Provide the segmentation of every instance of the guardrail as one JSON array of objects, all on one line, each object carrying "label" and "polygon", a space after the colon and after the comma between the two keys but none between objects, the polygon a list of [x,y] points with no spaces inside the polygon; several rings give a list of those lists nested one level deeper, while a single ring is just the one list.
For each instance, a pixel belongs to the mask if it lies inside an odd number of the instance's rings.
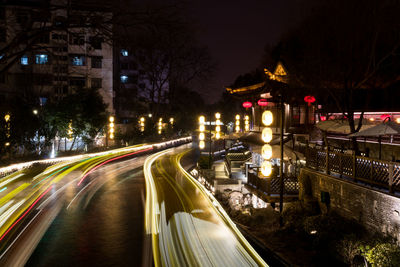
[{"label": "guardrail", "polygon": [[[280,194],[280,177],[263,178],[259,178],[256,174],[249,172],[248,175],[248,179],[247,183],[257,189],[261,190],[264,194],[269,195],[275,195]],[[283,191],[285,195],[294,195],[298,194],[299,186],[297,177],[288,177],[284,176],[284,189]]]},{"label": "guardrail", "polygon": [[368,184],[388,189],[390,193],[394,193],[396,191],[400,192],[400,163],[381,160],[360,156],[356,156],[354,152],[350,153],[344,153],[329,147],[320,148],[316,147],[304,146],[303,150],[306,157],[306,166],[315,170],[324,172],[327,174],[337,174],[341,177],[346,177],[350,178],[354,181],[361,181]]}]

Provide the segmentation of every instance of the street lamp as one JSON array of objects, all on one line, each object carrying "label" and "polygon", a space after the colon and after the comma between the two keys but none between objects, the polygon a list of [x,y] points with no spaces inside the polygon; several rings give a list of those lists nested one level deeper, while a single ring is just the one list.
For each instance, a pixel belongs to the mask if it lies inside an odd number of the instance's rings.
[{"label": "street lamp", "polygon": [[220,113],[216,113],[215,115],[216,119],[216,128],[215,126],[216,134],[216,139],[219,139],[220,137],[220,133],[221,129],[220,124],[221,126],[221,120],[220,122],[221,115]]},{"label": "street lamp", "polygon": [[139,121],[140,129],[141,132],[144,132],[145,128],[145,118],[143,117],[141,117]]},{"label": "street lamp", "polygon": [[245,131],[249,131],[250,127],[249,126],[249,117],[247,114],[244,118],[245,127]]},{"label": "street lamp", "polygon": [[236,121],[235,122],[235,130],[237,134],[240,130],[240,116],[238,113],[235,117]]},{"label": "street lamp", "polygon": [[159,117],[158,128],[158,134],[160,135],[162,132],[162,120],[164,119],[160,118]]},{"label": "street lamp", "polygon": [[114,123],[115,119],[114,116],[110,116],[109,119],[109,137],[110,139],[114,139],[114,134],[115,130],[114,125],[115,127]]},{"label": "street lamp", "polygon": [[[262,131],[262,139],[265,143],[262,148],[261,155],[262,153],[263,161],[261,167],[261,173],[264,177],[268,177],[271,175],[272,171],[272,165],[270,161],[270,160],[272,156],[272,147],[267,143],[270,143],[272,139],[272,132],[271,128],[267,127],[265,127]],[[273,116],[271,112],[269,111],[264,111],[262,115],[262,121],[265,126],[269,126],[272,124],[273,120]]]},{"label": "street lamp", "polygon": [[199,119],[199,132],[200,130],[199,139],[199,147],[200,149],[204,149],[205,147],[205,133],[204,135],[205,127],[205,118],[204,116],[200,116]]}]

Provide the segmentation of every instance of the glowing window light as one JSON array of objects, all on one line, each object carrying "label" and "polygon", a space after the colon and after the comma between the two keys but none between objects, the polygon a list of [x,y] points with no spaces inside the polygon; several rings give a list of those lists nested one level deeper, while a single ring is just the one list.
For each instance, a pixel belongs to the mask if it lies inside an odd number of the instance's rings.
[{"label": "glowing window light", "polygon": [[205,126],[204,125],[200,125],[199,127],[199,131],[202,132],[206,131],[205,130]]},{"label": "glowing window light", "polygon": [[200,124],[204,124],[205,122],[205,117],[204,116],[200,116],[199,118],[199,122]]},{"label": "glowing window light", "polygon": [[200,133],[199,136],[199,138],[202,142],[205,138],[205,134],[204,133]]},{"label": "glowing window light", "polygon": [[220,133],[218,131],[216,134],[216,139],[219,139],[220,137]]},{"label": "glowing window light", "polygon": [[262,139],[265,143],[269,143],[272,139],[272,132],[271,128],[266,127],[266,128],[263,129],[262,134]]},{"label": "glowing window light", "polygon": [[235,117],[236,120],[239,120],[240,119],[240,115],[237,114]]},{"label": "glowing window light", "polygon": [[216,126],[216,132],[220,132],[221,129],[220,126]]},{"label": "glowing window light", "polygon": [[271,175],[272,171],[272,166],[271,162],[267,161],[264,161],[261,166],[261,172],[263,176],[268,177]]},{"label": "glowing window light", "polygon": [[216,113],[215,115],[216,119],[220,119],[221,118],[221,114],[220,113]]},{"label": "glowing window light", "polygon": [[200,149],[204,149],[205,147],[205,142],[204,141],[200,141],[199,143],[199,147]]},{"label": "glowing window light", "polygon": [[264,111],[262,115],[262,121],[265,126],[268,126],[272,124],[273,120],[273,115],[271,111],[267,110],[268,111]]},{"label": "glowing window light", "polygon": [[266,145],[263,145],[262,149],[262,153],[261,153],[263,158],[269,160],[272,156],[272,147],[268,144],[264,144]]}]

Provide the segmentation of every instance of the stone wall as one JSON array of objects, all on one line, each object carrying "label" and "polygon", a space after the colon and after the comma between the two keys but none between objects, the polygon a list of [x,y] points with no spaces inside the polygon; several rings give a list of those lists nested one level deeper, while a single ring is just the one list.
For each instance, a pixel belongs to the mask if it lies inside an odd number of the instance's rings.
[{"label": "stone wall", "polygon": [[326,212],[331,209],[335,211],[342,216],[347,218],[356,220],[370,230],[387,234],[400,241],[400,198],[368,188],[352,182],[343,180],[305,168],[303,168],[300,173],[299,182],[300,186],[299,199],[306,201],[312,199],[317,200],[322,212]]}]

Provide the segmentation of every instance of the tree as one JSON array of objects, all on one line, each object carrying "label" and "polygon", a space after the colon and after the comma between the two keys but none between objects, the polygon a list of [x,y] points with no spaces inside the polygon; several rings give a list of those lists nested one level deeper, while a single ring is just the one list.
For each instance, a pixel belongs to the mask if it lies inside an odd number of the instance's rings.
[{"label": "tree", "polygon": [[[357,132],[362,126],[363,113],[371,102],[367,103],[373,90],[386,88],[400,78],[397,72],[400,66],[399,56],[400,48],[400,21],[399,16],[400,8],[398,3],[391,1],[348,1],[341,0],[339,1],[324,1],[316,4],[308,17],[297,27],[286,34],[271,53],[275,60],[283,60],[290,69],[292,87],[302,88],[315,94],[329,106],[329,102],[335,103],[335,109],[343,114],[348,121],[352,133]],[[358,125],[355,124],[354,112],[361,111],[361,115]],[[358,151],[357,142],[353,138],[354,149]],[[364,100],[360,101],[361,96]]]},{"label": "tree", "polygon": [[85,88],[67,96],[60,101],[50,103],[45,106],[44,115],[44,120],[47,126],[44,131],[47,140],[53,139],[57,136],[65,138],[71,137],[68,133],[70,123],[72,128],[72,133],[73,143],[70,149],[72,149],[75,142],[78,137],[81,138],[84,143],[88,144],[92,143],[97,134],[99,134],[103,130],[107,123],[108,115],[106,111],[106,106],[102,98],[96,89]]}]

